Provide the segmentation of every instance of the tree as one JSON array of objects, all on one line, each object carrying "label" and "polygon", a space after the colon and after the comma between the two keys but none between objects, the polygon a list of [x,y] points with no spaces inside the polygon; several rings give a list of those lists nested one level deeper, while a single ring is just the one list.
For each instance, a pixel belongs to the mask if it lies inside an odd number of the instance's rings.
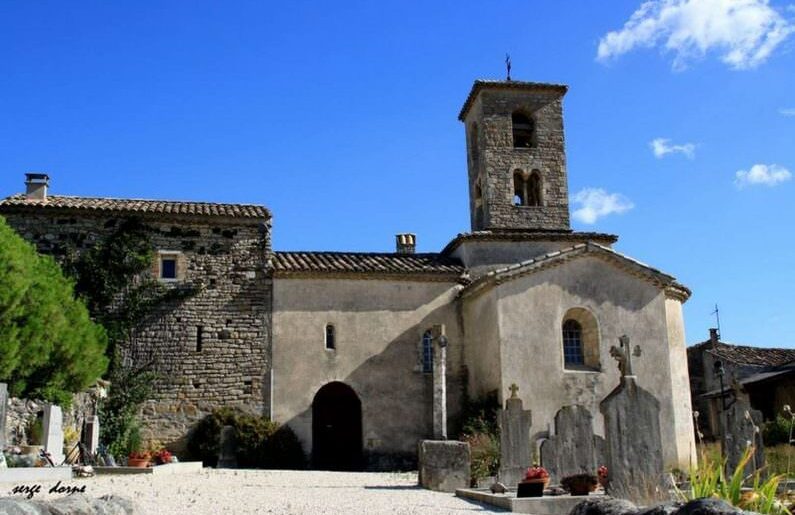
[{"label": "tree", "polygon": [[107,336],[103,327],[93,322],[84,303],[75,298],[73,282],[63,275],[59,266],[51,257],[39,255],[33,246],[25,241],[8,226],[4,219],[0,216],[0,381],[8,382],[12,395],[40,398],[63,405],[70,405],[72,393],[82,391],[100,378],[107,368],[108,360],[105,355]]}]

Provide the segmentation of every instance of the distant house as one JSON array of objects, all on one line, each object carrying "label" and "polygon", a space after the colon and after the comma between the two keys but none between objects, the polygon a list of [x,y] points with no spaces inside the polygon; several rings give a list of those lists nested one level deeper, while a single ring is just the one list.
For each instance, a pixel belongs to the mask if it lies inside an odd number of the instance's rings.
[{"label": "distant house", "polygon": [[[727,396],[735,380],[749,395],[752,407],[762,412],[765,420],[770,420],[782,412],[784,405],[795,405],[795,349],[775,348],[764,348],[730,344],[719,340],[719,335],[717,329],[710,329],[710,338],[687,349],[693,409],[699,412],[699,427],[705,438],[714,438],[720,435],[719,417],[722,397]],[[724,372],[722,384],[716,367],[719,361]]]}]

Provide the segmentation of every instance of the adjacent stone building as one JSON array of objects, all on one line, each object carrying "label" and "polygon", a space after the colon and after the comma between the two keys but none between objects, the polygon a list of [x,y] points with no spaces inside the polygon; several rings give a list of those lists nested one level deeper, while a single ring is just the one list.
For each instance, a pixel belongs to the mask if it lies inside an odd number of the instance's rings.
[{"label": "adjacent stone building", "polygon": [[[455,434],[466,400],[496,396],[502,404],[514,382],[526,409],[532,410],[532,437],[546,437],[560,407],[577,404],[599,414],[599,404],[619,382],[619,372],[608,351],[624,333],[643,346],[644,354],[634,362],[638,384],[658,398],[665,464],[686,466],[693,455],[693,432],[681,305],[691,293],[673,277],[614,251],[617,236],[570,230],[562,103],[567,86],[513,81],[476,81],[459,115],[466,133],[472,232],[460,234],[438,253],[417,253],[414,234],[398,234],[395,253],[271,251],[269,211],[261,207],[198,203],[72,198],[36,194],[36,188],[0,202],[0,214],[43,251],[57,253],[59,242],[83,233],[87,245],[107,232],[108,224],[122,216],[142,216],[150,226],[160,256],[176,256],[175,261],[158,265],[178,280],[201,283],[200,293],[140,332],[129,353],[133,358],[153,354],[167,377],[144,413],[150,430],[178,439],[191,423],[214,406],[238,404],[293,427],[318,468],[388,468],[415,464],[418,440],[433,436],[433,327],[444,326],[447,343],[447,408],[449,433]],[[604,434],[604,420],[595,415],[595,432]]]}]

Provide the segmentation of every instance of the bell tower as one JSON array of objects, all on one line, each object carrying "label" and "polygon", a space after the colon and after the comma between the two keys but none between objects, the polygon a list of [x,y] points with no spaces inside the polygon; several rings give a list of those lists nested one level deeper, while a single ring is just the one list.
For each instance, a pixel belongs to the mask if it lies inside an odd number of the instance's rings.
[{"label": "bell tower", "polygon": [[551,84],[514,81],[491,81],[477,80],[474,84],[459,115],[466,128],[471,223],[472,231],[570,231],[563,123],[562,100],[568,86]]}]

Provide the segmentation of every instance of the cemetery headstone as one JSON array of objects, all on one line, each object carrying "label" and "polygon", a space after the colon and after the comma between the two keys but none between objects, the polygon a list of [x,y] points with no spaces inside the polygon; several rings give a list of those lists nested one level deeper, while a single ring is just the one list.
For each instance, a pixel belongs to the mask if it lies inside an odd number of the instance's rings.
[{"label": "cemetery headstone", "polygon": [[518,387],[513,383],[510,388],[511,396],[505,403],[505,409],[500,411],[499,418],[501,433],[501,456],[499,476],[499,481],[508,486],[517,485],[524,477],[527,468],[532,465],[532,458],[530,440],[530,428],[532,423],[531,410],[523,410],[523,402],[517,395]]},{"label": "cemetery headstone", "polygon": [[6,412],[8,399],[7,384],[5,383],[0,383],[0,449],[6,446]]},{"label": "cemetery headstone", "polygon": [[52,460],[56,465],[62,463],[64,459],[63,450],[63,417],[61,408],[53,404],[47,404],[44,406],[43,429],[43,442],[44,450],[49,453]]},{"label": "cemetery headstone", "polygon": [[598,466],[597,461],[596,437],[593,433],[593,418],[591,414],[584,406],[564,406],[555,416],[555,434],[546,439],[541,446],[541,464],[547,469],[553,481],[559,481],[564,477],[575,474],[584,473],[594,474]]},{"label": "cemetery headstone", "polygon": [[608,490],[615,493],[625,492],[634,487],[658,484],[664,476],[661,435],[659,417],[660,403],[652,394],[639,386],[633,373],[631,360],[633,355],[640,356],[640,349],[637,345],[633,351],[630,350],[629,337],[623,336],[619,339],[620,347],[612,347],[610,353],[618,361],[621,374],[620,384],[600,404],[600,410],[604,417],[605,425],[605,460],[609,471]]},{"label": "cemetery headstone", "polygon": [[749,446],[753,446],[755,451],[745,467],[745,475],[750,475],[764,467],[765,463],[764,449],[761,431],[763,416],[760,411],[752,409],[749,398],[740,385],[736,383],[732,386],[734,398],[724,415],[725,419],[724,446],[725,445],[727,474],[731,474],[736,468],[742,459]]},{"label": "cemetery headstone", "polygon": [[233,468],[237,467],[237,461],[236,452],[237,448],[235,434],[235,426],[227,425],[222,428],[220,439],[220,453],[218,461],[218,468]]}]

